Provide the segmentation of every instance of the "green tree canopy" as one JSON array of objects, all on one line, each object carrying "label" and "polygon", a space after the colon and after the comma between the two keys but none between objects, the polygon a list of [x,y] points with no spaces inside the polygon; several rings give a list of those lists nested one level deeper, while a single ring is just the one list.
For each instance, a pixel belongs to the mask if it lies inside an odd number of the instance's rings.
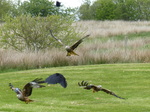
[{"label": "green tree canopy", "polygon": [[150,7],[149,9],[150,4],[150,0],[97,0],[92,4],[91,5],[87,4],[87,3],[91,2],[88,0],[86,1],[85,1],[83,5],[80,6],[79,11],[80,16],[78,17],[82,20],[88,20],[92,19],[99,20],[136,20],[150,20]]},{"label": "green tree canopy", "polygon": [[1,20],[3,16],[4,16],[11,11],[12,7],[12,2],[11,2],[7,0],[0,0],[0,18]]},{"label": "green tree canopy", "polygon": [[45,17],[49,15],[57,15],[68,16],[72,16],[74,14],[75,10],[74,8],[64,8],[63,6],[59,7],[56,7],[54,2],[53,1],[45,0],[31,0],[22,2],[18,1],[18,3],[16,5],[16,11],[14,13],[15,16],[25,14],[29,14],[33,16],[38,16]]},{"label": "green tree canopy", "polygon": [[24,14],[28,13],[29,15],[29,13],[33,16],[39,16],[37,15],[43,16],[52,15],[58,13],[58,10],[56,6],[55,8],[54,2],[46,0],[28,0],[30,1],[26,1],[21,4],[19,8],[20,9],[21,9]]}]

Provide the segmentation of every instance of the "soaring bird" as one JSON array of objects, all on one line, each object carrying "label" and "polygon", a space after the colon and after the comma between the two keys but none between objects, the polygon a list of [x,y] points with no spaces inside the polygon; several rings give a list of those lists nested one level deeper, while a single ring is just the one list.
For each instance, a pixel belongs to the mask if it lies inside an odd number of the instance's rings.
[{"label": "soaring bird", "polygon": [[102,91],[106,93],[114,96],[121,99],[126,99],[121,97],[120,97],[113,92],[107,89],[103,88],[102,87],[101,85],[97,86],[93,85],[94,84],[89,85],[88,82],[82,81],[80,84],[78,81],[78,85],[82,87],[85,87],[83,88],[88,90],[92,89],[94,94],[94,92]]},{"label": "soaring bird", "polygon": [[59,83],[62,87],[66,88],[67,87],[67,83],[66,79],[63,75],[59,73],[54,73],[56,74],[50,75],[47,79],[46,77],[45,83],[51,84],[55,84]]},{"label": "soaring bird", "polygon": [[74,52],[74,49],[78,47],[78,45],[82,43],[85,38],[90,36],[91,35],[87,35],[79,40],[71,46],[65,45],[63,43],[60,39],[57,39],[53,34],[51,29],[50,32],[50,33],[53,38],[58,41],[61,45],[65,46],[66,52],[67,50],[67,55],[66,56],[76,55],[79,56],[78,54]]},{"label": "soaring bird", "polygon": [[22,101],[24,101],[27,105],[29,102],[33,102],[33,100],[29,99],[29,95],[30,97],[32,93],[32,89],[35,88],[41,88],[46,86],[42,85],[39,84],[44,82],[40,80],[43,80],[40,78],[36,78],[36,79],[28,83],[24,86],[22,90],[18,88],[16,88],[10,83],[9,82],[10,89],[11,89],[17,94],[17,98]]}]

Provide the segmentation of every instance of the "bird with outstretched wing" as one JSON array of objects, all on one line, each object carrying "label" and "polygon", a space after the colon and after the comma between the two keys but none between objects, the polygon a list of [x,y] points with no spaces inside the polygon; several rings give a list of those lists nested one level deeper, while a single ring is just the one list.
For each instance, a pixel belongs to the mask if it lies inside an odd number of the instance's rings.
[{"label": "bird with outstretched wing", "polygon": [[79,40],[71,46],[66,45],[59,39],[57,39],[53,34],[51,29],[50,32],[50,33],[53,38],[58,41],[61,45],[65,46],[65,50],[67,51],[67,55],[66,56],[76,55],[79,56],[78,54],[74,52],[74,48],[75,49],[82,43],[85,38],[90,36],[91,35],[87,35]]},{"label": "bird with outstretched wing", "polygon": [[17,94],[17,98],[22,101],[24,101],[27,105],[29,102],[33,102],[33,100],[29,99],[29,95],[30,97],[32,93],[32,89],[34,88],[38,88],[47,87],[43,85],[39,85],[43,83],[51,84],[55,84],[59,83],[62,87],[66,88],[67,87],[67,83],[66,79],[63,75],[59,73],[54,73],[56,74],[53,74],[48,77],[44,80],[41,79],[43,78],[37,78],[34,80],[28,83],[24,86],[22,90],[18,88],[16,88],[10,83],[9,82],[10,89],[11,89]]},{"label": "bird with outstretched wing", "polygon": [[30,97],[32,93],[32,89],[35,88],[39,88],[46,87],[44,85],[40,85],[40,84],[45,82],[41,81],[43,79],[39,78],[36,78],[36,79],[28,83],[24,86],[22,90],[18,88],[16,88],[10,83],[9,82],[10,89],[11,89],[17,94],[17,98],[22,101],[24,101],[27,105],[29,102],[33,102],[33,100],[29,99],[29,95]]},{"label": "bird with outstretched wing", "polygon": [[62,87],[66,88],[67,87],[67,83],[66,79],[63,75],[59,73],[56,73],[51,75],[45,79],[45,83],[50,84],[55,84],[59,83]]},{"label": "bird with outstretched wing", "polygon": [[106,93],[114,96],[121,99],[126,99],[124,98],[123,98],[117,95],[113,92],[107,89],[103,88],[102,87],[101,85],[97,86],[96,86],[92,84],[89,85],[88,82],[84,81],[83,80],[80,84],[78,81],[78,84],[79,86],[84,88],[85,89],[89,90],[92,89],[94,94],[94,92],[102,91]]}]

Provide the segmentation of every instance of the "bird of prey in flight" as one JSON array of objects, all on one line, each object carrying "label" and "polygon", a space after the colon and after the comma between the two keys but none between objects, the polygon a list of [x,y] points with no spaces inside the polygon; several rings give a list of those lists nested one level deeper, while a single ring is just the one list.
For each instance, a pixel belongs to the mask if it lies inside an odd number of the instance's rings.
[{"label": "bird of prey in flight", "polygon": [[43,85],[39,85],[43,83],[52,84],[57,84],[57,83],[61,84],[62,87],[66,88],[67,86],[67,82],[65,78],[62,74],[58,73],[54,73],[56,74],[51,75],[44,80],[41,79],[43,78],[37,78],[34,80],[28,83],[24,86],[22,90],[18,88],[16,88],[10,83],[9,82],[10,89],[11,89],[17,94],[17,98],[22,101],[23,101],[27,104],[31,102],[33,102],[33,100],[29,99],[29,95],[30,97],[32,93],[32,89],[34,88],[38,88],[47,87]]},{"label": "bird of prey in flight", "polygon": [[62,87],[66,88],[67,87],[67,83],[66,79],[63,75],[59,73],[54,73],[56,74],[50,75],[47,79],[46,77],[45,83],[50,84],[55,84],[59,83]]},{"label": "bird of prey in flight", "polygon": [[89,85],[88,82],[82,81],[80,84],[78,81],[78,84],[79,86],[84,88],[85,89],[89,90],[92,89],[94,94],[94,92],[102,91],[106,93],[114,96],[121,99],[125,99],[117,95],[113,92],[107,89],[103,88],[102,87],[101,85],[97,86],[93,85],[94,84]]},{"label": "bird of prey in flight", "polygon": [[16,88],[10,83],[9,82],[10,89],[11,89],[17,94],[17,98],[22,101],[24,101],[27,105],[29,102],[33,102],[33,100],[29,99],[29,95],[30,97],[32,93],[32,89],[35,88],[41,88],[46,86],[42,85],[39,84],[44,82],[40,80],[43,80],[40,78],[36,78],[36,79],[28,83],[24,86],[22,90],[18,88]]},{"label": "bird of prey in flight", "polygon": [[90,36],[91,35],[87,35],[79,40],[71,46],[65,45],[64,44],[60,39],[57,39],[53,34],[51,29],[50,32],[50,33],[52,37],[56,40],[62,45],[64,46],[67,52],[67,55],[66,56],[76,55],[79,56],[78,54],[74,52],[74,49],[78,47],[80,43],[81,44],[85,38]]}]

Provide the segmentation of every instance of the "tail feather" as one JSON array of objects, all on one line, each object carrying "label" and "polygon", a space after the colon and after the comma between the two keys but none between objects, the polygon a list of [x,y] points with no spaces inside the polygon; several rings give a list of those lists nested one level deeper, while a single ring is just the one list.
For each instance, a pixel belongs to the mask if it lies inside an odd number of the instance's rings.
[{"label": "tail feather", "polygon": [[69,52],[68,51],[66,56],[67,56],[75,55],[80,56],[77,54],[73,51]]},{"label": "tail feather", "polygon": [[29,99],[24,102],[27,104],[31,102],[34,102],[34,100]]}]

